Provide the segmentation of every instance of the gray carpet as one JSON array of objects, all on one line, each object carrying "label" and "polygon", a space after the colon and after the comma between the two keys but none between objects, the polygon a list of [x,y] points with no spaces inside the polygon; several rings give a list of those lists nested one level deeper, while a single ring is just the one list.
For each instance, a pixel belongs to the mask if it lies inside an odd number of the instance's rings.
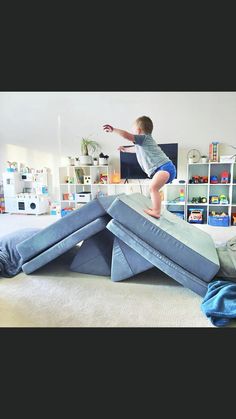
[{"label": "gray carpet", "polygon": [[[183,287],[156,269],[140,274],[129,280],[114,284],[109,278],[79,274],[68,271],[62,261],[55,261],[28,277],[22,273],[11,279],[0,279],[0,327],[213,327],[211,323],[201,311],[200,307],[202,298],[191,291]],[[56,221],[60,217],[47,216],[7,215],[9,214],[0,215],[0,237],[19,228],[32,227],[44,227]],[[236,227],[220,228],[205,226],[198,226],[211,234],[215,242],[225,242],[236,234]]]},{"label": "gray carpet", "polygon": [[0,280],[0,327],[7,327],[212,327],[211,323],[201,311],[200,306],[202,298],[191,291],[183,287],[154,268],[145,273],[140,274],[131,279],[118,283],[114,283],[108,278],[75,273],[68,271],[62,261],[57,260],[33,274],[28,276],[22,273],[13,278]]}]

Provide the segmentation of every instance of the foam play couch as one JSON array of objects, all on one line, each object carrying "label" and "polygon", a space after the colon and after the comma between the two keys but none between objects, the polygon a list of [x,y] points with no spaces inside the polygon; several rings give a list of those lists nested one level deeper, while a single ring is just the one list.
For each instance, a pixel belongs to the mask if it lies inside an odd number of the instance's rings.
[{"label": "foam play couch", "polygon": [[123,195],[98,198],[66,216],[17,245],[17,249],[22,259],[22,269],[27,274],[31,273],[74,248],[75,252],[69,268],[75,272],[110,276],[112,281],[121,281],[152,268],[156,267],[184,286],[202,296],[206,294],[209,282],[216,276],[220,268],[219,258],[213,241],[210,235],[165,210],[160,219],[156,219],[146,214],[143,210],[151,206],[151,200],[141,194],[134,194],[128,195]]}]

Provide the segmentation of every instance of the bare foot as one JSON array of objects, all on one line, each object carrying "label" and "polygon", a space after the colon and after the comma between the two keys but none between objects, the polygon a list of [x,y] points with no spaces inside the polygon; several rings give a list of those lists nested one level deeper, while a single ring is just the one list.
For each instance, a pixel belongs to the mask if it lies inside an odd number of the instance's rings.
[{"label": "bare foot", "polygon": [[160,213],[150,208],[146,210],[143,211],[146,213],[149,215],[150,215],[155,218],[159,219],[160,217]]}]

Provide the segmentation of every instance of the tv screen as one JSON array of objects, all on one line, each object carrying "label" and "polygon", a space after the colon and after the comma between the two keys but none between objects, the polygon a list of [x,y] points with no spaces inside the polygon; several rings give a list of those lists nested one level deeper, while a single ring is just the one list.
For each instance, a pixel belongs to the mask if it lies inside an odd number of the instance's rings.
[{"label": "tv screen", "polygon": [[[148,178],[147,174],[142,170],[139,164],[135,153],[124,152],[120,152],[120,164],[121,178],[126,180],[131,179],[144,179]],[[172,161],[176,167],[176,171],[178,174],[178,143],[159,144],[158,144],[164,152]],[[126,147],[133,147],[131,146],[123,146]],[[177,173],[176,176],[177,178]]]}]

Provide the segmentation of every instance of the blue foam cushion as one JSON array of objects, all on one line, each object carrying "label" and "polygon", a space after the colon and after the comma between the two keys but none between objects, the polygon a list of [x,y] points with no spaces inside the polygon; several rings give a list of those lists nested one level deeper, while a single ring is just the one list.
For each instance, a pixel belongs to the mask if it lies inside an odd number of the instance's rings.
[{"label": "blue foam cushion", "polygon": [[210,235],[176,216],[167,210],[164,211],[160,219],[153,218],[143,211],[152,205],[150,199],[141,194],[132,194],[119,197],[115,200],[107,210],[112,217],[135,234],[145,242],[166,256],[171,260],[190,272],[208,282],[216,275],[220,268],[218,255],[213,241]]},{"label": "blue foam cushion", "polygon": [[114,236],[109,230],[105,229],[92,237],[84,241],[81,247],[77,249],[77,253],[72,262],[69,269],[75,272],[98,275],[107,276],[111,276],[111,265]]},{"label": "blue foam cushion", "polygon": [[106,212],[97,199],[95,199],[77,210],[73,211],[65,217],[59,220],[42,230],[31,238],[20,243],[17,247],[17,249],[21,256],[23,261],[24,262],[28,261],[34,257],[52,246],[71,234],[76,231],[98,218],[106,214]]},{"label": "blue foam cushion", "polygon": [[[180,266],[165,256],[145,242],[133,233],[118,222],[114,220],[112,220],[108,223],[107,228],[122,241],[125,243],[154,266],[158,268],[166,274],[184,286],[190,289],[201,296],[205,296],[208,287],[208,283],[184,269]],[[123,266],[120,267],[121,275],[123,275]],[[117,272],[117,277],[119,274]]]},{"label": "blue foam cushion", "polygon": [[106,226],[111,217],[105,216],[97,219],[65,238],[34,258],[27,262],[22,265],[22,269],[26,274],[30,274],[53,260],[65,253],[77,244],[82,241],[94,235],[103,230]]},{"label": "blue foam cushion", "polygon": [[111,279],[115,282],[127,279],[147,270],[153,268],[153,265],[130,247],[128,246],[122,241],[116,237],[114,241],[112,257]]},{"label": "blue foam cushion", "polygon": [[24,228],[26,229],[21,229],[15,232],[5,235],[0,238],[0,276],[11,277],[17,275],[21,271],[22,263],[23,263],[20,255],[17,249],[17,245],[28,238],[32,238],[32,236],[41,230],[37,228]]}]

